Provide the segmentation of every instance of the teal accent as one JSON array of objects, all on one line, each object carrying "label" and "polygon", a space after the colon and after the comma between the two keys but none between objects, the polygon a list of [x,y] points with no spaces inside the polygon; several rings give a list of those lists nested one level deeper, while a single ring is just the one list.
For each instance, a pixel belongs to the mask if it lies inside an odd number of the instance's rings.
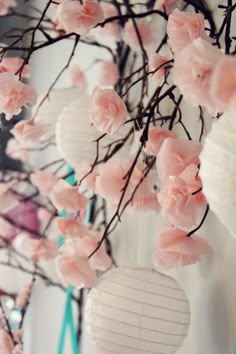
[{"label": "teal accent", "polygon": [[[75,326],[74,322],[72,304],[73,286],[69,286],[67,289],[65,309],[63,319],[60,336],[58,346],[57,354],[63,354],[64,350],[66,334],[67,326],[70,332],[70,333],[72,348],[72,354],[79,354],[79,342],[77,342],[77,338]],[[92,204],[90,203],[87,210],[86,218],[85,222],[87,225],[90,221],[92,210]],[[73,185],[75,181],[75,176],[73,173],[71,176],[67,178],[67,182]],[[59,247],[63,245],[64,239],[62,236],[59,236],[58,241],[58,245]],[[66,217],[66,211],[62,211],[60,215],[63,217]],[[72,172],[72,168],[69,168],[67,173]]]},{"label": "teal accent", "polygon": [[77,341],[76,332],[74,323],[72,305],[72,301],[73,287],[69,286],[67,290],[66,303],[64,313],[63,321],[58,345],[58,349],[57,353],[59,354],[63,354],[64,350],[65,341],[66,335],[66,331],[68,325],[70,333],[71,338],[72,350],[73,354],[79,354],[79,349]]}]

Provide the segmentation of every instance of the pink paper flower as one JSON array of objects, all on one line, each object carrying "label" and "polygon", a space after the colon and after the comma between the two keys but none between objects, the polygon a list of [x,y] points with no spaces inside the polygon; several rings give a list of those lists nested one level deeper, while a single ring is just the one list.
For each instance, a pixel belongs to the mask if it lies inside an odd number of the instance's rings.
[{"label": "pink paper flower", "polygon": [[10,336],[4,329],[0,329],[0,353],[3,354],[12,354],[14,347],[13,341],[12,340]]},{"label": "pink paper flower", "polygon": [[55,207],[60,211],[65,210],[72,213],[77,212],[87,206],[88,200],[85,196],[78,192],[78,187],[73,187],[69,185],[66,181],[59,179],[50,194],[50,196],[51,200]]},{"label": "pink paper flower", "polygon": [[18,294],[16,299],[15,306],[18,309],[24,309],[26,306],[29,299],[29,297],[33,288],[33,284],[31,283],[29,283],[25,285],[22,291]]},{"label": "pink paper flower", "polygon": [[144,151],[149,154],[155,156],[157,155],[163,143],[167,138],[171,138],[175,139],[176,137],[176,133],[167,129],[159,127],[152,127],[149,129],[148,136],[148,141],[147,141],[145,146]]},{"label": "pink paper flower", "polygon": [[43,223],[47,224],[47,222],[49,222],[53,217],[53,212],[52,212],[45,208],[38,208],[37,211],[37,216],[40,222]]},{"label": "pink paper flower", "polygon": [[13,228],[13,227],[9,222],[4,219],[5,218],[0,217],[0,224],[1,236],[5,238],[6,236],[6,240],[7,242],[7,237],[11,235]]},{"label": "pink paper flower", "polygon": [[35,121],[31,120],[22,120],[15,124],[14,128],[10,131],[11,133],[16,139],[19,143],[26,143],[28,142],[33,143],[38,142],[40,137],[46,133],[48,129],[48,125],[41,123],[36,123]]},{"label": "pink paper flower", "polygon": [[192,14],[184,11],[180,11],[176,9],[169,17],[167,25],[167,32],[169,39],[169,44],[173,52],[176,54],[183,49],[194,40],[198,38],[201,38],[205,40],[210,39],[205,35],[204,24],[204,16],[201,14],[195,14],[197,13]]},{"label": "pink paper flower", "polygon": [[71,239],[67,239],[64,244],[60,249],[61,255],[58,256],[56,260],[56,269],[59,277],[63,283],[63,284],[68,285],[70,284],[76,286],[77,288],[90,287],[95,284],[97,279],[94,270],[97,269],[101,270],[105,270],[109,267],[111,263],[111,259],[107,254],[105,250],[105,246],[103,244],[92,257],[88,258],[91,254],[96,248],[99,240],[101,239],[101,235],[100,235],[95,231],[90,230],[83,238]]},{"label": "pink paper flower", "polygon": [[171,177],[163,183],[160,191],[158,194],[158,200],[160,204],[161,208],[161,212],[164,219],[168,221],[172,225],[183,228],[191,228],[197,224],[197,219],[199,212],[199,207],[195,201],[195,198],[189,190],[188,185],[182,178],[178,177]]},{"label": "pink paper flower", "polygon": [[95,171],[93,170],[91,173],[91,164],[90,166],[87,162],[83,162],[78,166],[76,166],[75,171],[76,175],[76,179],[78,184],[82,189],[91,191],[95,191],[96,177],[97,176]]},{"label": "pink paper flower", "polygon": [[[21,67],[24,62],[25,61],[21,58],[17,57],[3,57],[2,61],[0,63],[0,73],[7,72],[9,72],[13,74],[16,74]],[[21,74],[23,78],[29,78],[30,74],[30,66],[25,64]]]},{"label": "pink paper flower", "polygon": [[48,171],[36,171],[36,172],[31,174],[30,177],[31,183],[39,190],[40,194],[44,195],[48,195],[50,193],[57,181],[57,177],[55,175]]},{"label": "pink paper flower", "polygon": [[52,259],[54,259],[57,255],[57,245],[56,241],[49,240],[45,239],[31,239],[29,238],[24,240],[24,245],[29,255],[30,260],[34,263],[38,263],[40,261],[46,261]]},{"label": "pink paper flower", "polygon": [[68,218],[61,217],[57,217],[56,220],[56,225],[59,233],[64,237],[81,237],[85,236],[86,233],[88,233],[88,227],[82,223],[80,221],[79,223],[78,217]]},{"label": "pink paper flower", "polygon": [[156,0],[154,7],[154,9],[164,11],[166,11],[167,14],[169,14],[173,11],[176,6],[176,4],[178,0]]},{"label": "pink paper flower", "polygon": [[19,143],[14,138],[10,138],[12,139],[9,139],[8,144],[7,142],[6,154],[13,159],[25,161],[23,162],[29,162],[30,158],[30,151],[26,148],[21,147]]},{"label": "pink paper flower", "polygon": [[62,254],[57,257],[55,261],[56,263],[56,271],[58,275],[59,279],[60,279],[64,286],[73,285],[79,289],[84,288],[90,288],[96,284],[97,278],[95,273],[90,267],[87,260],[83,258],[76,259],[66,254]]},{"label": "pink paper flower", "polygon": [[231,100],[236,94],[236,59],[232,57],[224,55],[218,62],[214,67],[210,81],[210,85],[209,90],[212,101],[220,112],[223,112],[229,104]]},{"label": "pink paper flower", "polygon": [[168,60],[169,59],[158,54],[155,54],[151,56],[149,60],[149,65],[150,71],[155,71],[153,75],[152,76],[157,84],[161,84],[165,77],[165,75],[169,69],[166,68],[171,64],[169,63],[165,64]]},{"label": "pink paper flower", "polygon": [[[131,165],[131,160],[122,160],[118,157],[114,157],[107,161],[104,165],[100,166],[98,176],[96,180],[96,189],[97,193],[101,196],[112,206],[117,206],[119,202],[122,195],[122,191],[125,185],[126,181],[125,177]],[[141,184],[140,183],[144,174],[143,169],[144,168],[141,164],[136,166],[133,172],[131,177],[123,199],[122,205],[124,206],[132,197],[132,202],[130,205],[131,208],[144,210],[149,208],[153,209],[153,195],[154,191],[153,187],[155,182],[155,176],[151,173],[145,178]],[[155,203],[157,210],[158,208],[158,202]],[[133,194],[136,189],[136,193],[133,197]]]},{"label": "pink paper flower", "polygon": [[192,164],[198,167],[199,163],[199,155],[202,149],[201,144],[195,141],[183,140],[170,138],[164,139],[164,141],[157,156],[157,169],[159,177],[162,181],[166,180],[171,176],[177,176],[185,170],[188,166]]},{"label": "pink paper flower", "polygon": [[[137,50],[141,50],[139,39],[139,37],[134,26],[133,22],[130,19],[125,25],[123,35],[123,39],[132,49]],[[136,21],[137,27],[139,33],[144,47],[146,47],[152,44],[153,40],[152,32],[150,23],[147,21],[148,20],[144,18]]]},{"label": "pink paper flower", "polygon": [[178,54],[175,58],[175,63],[172,71],[174,84],[178,86],[186,101],[194,106],[201,105],[205,106],[211,112],[215,112],[215,105],[210,94],[210,82],[214,67],[224,54],[218,49],[214,47],[209,43],[200,38],[195,40]]},{"label": "pink paper flower", "polygon": [[[104,244],[102,244],[99,249],[95,252],[91,258],[89,258],[89,264],[91,268],[91,269],[104,271],[108,269],[110,267],[111,263],[111,259],[107,253],[106,252]],[[84,254],[84,256],[88,258],[96,248],[100,239],[101,239],[101,235],[95,232],[89,232],[91,233],[87,235],[80,240],[79,241],[79,247],[83,250]]]},{"label": "pink paper flower", "polygon": [[86,90],[87,88],[87,81],[84,73],[81,69],[79,65],[80,64],[75,63],[71,65],[69,69],[70,80],[71,84],[80,88],[83,90]]},{"label": "pink paper flower", "polygon": [[158,267],[163,268],[173,268],[185,266],[196,263],[201,260],[203,256],[210,254],[212,251],[210,245],[204,239],[199,236],[195,235],[188,237],[186,232],[173,227],[164,225],[161,228],[157,236],[155,243],[155,252],[152,258],[153,263]]},{"label": "pink paper flower", "polygon": [[[119,40],[121,36],[120,31],[120,26],[118,21],[111,21],[113,22],[109,22],[102,27],[100,29],[100,34],[114,39],[118,41]],[[115,6],[111,4],[105,3],[101,3],[102,9],[104,13],[104,19],[107,19],[113,17],[118,16],[118,12]]]},{"label": "pink paper flower", "polygon": [[63,2],[58,6],[57,13],[57,17],[61,25],[62,25],[66,32],[73,32],[83,36],[86,36],[89,31],[96,25],[100,22],[102,22],[104,18],[103,12],[101,6],[96,2],[92,0],[85,0],[82,6],[79,1],[68,0]]},{"label": "pink paper flower", "polygon": [[22,345],[21,344],[17,344],[14,348],[12,352],[12,354],[23,354]]},{"label": "pink paper flower", "polygon": [[17,206],[18,202],[18,201],[15,195],[9,191],[4,192],[0,193],[0,212],[2,213],[6,213],[10,210]]},{"label": "pink paper flower", "polygon": [[22,340],[24,332],[23,329],[17,329],[19,330],[14,330],[13,332],[13,336],[16,343],[22,343]]},{"label": "pink paper flower", "polygon": [[3,16],[7,14],[9,9],[9,8],[14,7],[18,6],[17,5],[17,4],[16,0],[0,0],[0,16]]},{"label": "pink paper flower", "polygon": [[96,87],[92,95],[90,103],[89,115],[92,122],[99,131],[103,133],[112,134],[117,131],[118,131],[120,127],[124,124],[127,119],[128,115],[127,109],[124,103],[118,94],[112,89],[101,89],[100,87]]},{"label": "pink paper flower", "polygon": [[110,61],[103,61],[101,65],[100,81],[101,85],[108,86],[114,86],[117,82],[119,78],[119,72],[118,67],[114,62]]},{"label": "pink paper flower", "polygon": [[0,112],[6,113],[6,119],[10,119],[12,116],[21,113],[22,107],[28,104],[34,105],[36,103],[37,95],[34,89],[29,86],[24,84],[18,80],[17,76],[7,72],[0,74]]}]

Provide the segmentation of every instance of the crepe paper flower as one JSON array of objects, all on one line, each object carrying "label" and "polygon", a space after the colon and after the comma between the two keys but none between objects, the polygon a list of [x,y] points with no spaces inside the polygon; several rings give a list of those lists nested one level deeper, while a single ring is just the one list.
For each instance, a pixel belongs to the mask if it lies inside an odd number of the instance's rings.
[{"label": "crepe paper flower", "polygon": [[13,341],[9,334],[2,328],[0,330],[0,353],[5,354],[12,354],[14,347]]},{"label": "crepe paper flower", "polygon": [[95,273],[90,267],[87,259],[83,258],[78,258],[76,259],[66,254],[62,254],[57,257],[55,261],[56,269],[57,274],[64,286],[72,285],[79,289],[84,288],[90,288],[94,286],[97,282],[97,278]]},{"label": "crepe paper flower", "polygon": [[14,348],[12,352],[12,354],[23,354],[22,345],[21,344],[17,344]]},{"label": "crepe paper flower", "polygon": [[160,229],[155,242],[155,252],[152,258],[153,263],[159,268],[174,268],[181,267],[196,263],[201,260],[203,256],[211,254],[212,250],[208,242],[199,236],[194,234],[190,237],[186,237],[187,233],[186,232],[173,227],[164,225]]},{"label": "crepe paper flower", "polygon": [[105,248],[103,244],[101,246],[92,257],[88,258],[96,248],[100,239],[101,239],[101,235],[95,231],[89,230],[86,236],[81,238],[71,239],[67,239],[63,245],[60,249],[60,255],[56,259],[56,270],[59,277],[64,285],[68,285],[70,284],[80,289],[86,287],[88,288],[94,286],[97,281],[96,275],[94,269],[105,270],[110,267],[111,263],[111,259],[107,254]]},{"label": "crepe paper flower", "polygon": [[17,160],[21,160],[28,163],[30,160],[30,155],[31,157],[30,151],[26,148],[21,147],[19,143],[13,138],[12,138],[8,140],[6,148],[6,154],[11,158]]},{"label": "crepe paper flower", "polygon": [[87,80],[84,73],[81,69],[79,64],[75,63],[69,67],[69,75],[71,84],[82,89],[82,90],[86,90],[88,85],[87,82]]},{"label": "crepe paper flower", "polygon": [[9,9],[9,8],[16,7],[17,5],[17,4],[16,0],[0,0],[0,16],[3,16],[7,14]]},{"label": "crepe paper flower", "polygon": [[17,295],[15,303],[15,307],[18,309],[24,309],[26,306],[28,302],[30,294],[31,294],[33,288],[33,284],[31,283],[29,283],[25,285],[20,293]]},{"label": "crepe paper flower", "polygon": [[100,80],[101,85],[108,86],[114,86],[117,82],[119,78],[119,72],[117,64],[111,61],[104,61],[101,63]]},{"label": "crepe paper flower", "polygon": [[86,36],[89,31],[96,25],[100,22],[102,22],[104,18],[102,7],[96,2],[92,0],[85,0],[82,5],[79,1],[67,0],[58,5],[57,12],[57,18],[59,22],[67,33],[73,32],[79,35]]},{"label": "crepe paper flower", "polygon": [[1,236],[6,237],[10,235],[13,229],[13,227],[8,221],[1,217],[0,218],[0,232]]},{"label": "crepe paper flower", "polygon": [[[100,28],[100,33],[102,36],[106,36],[117,41],[120,40],[121,36],[121,31],[120,26],[118,21],[107,22],[103,27]],[[101,6],[104,14],[104,18],[105,20],[109,18],[114,17],[119,15],[118,12],[117,8],[114,5],[106,3],[101,3]]]},{"label": "crepe paper flower", "polygon": [[88,203],[88,199],[85,196],[78,192],[78,187],[73,187],[65,181],[61,179],[57,181],[50,194],[51,201],[58,211],[62,211],[65,210],[70,213],[77,212],[81,209],[85,208]]},{"label": "crepe paper flower", "polygon": [[196,39],[201,38],[205,40],[209,40],[205,32],[204,25],[204,16],[201,14],[191,13],[180,11],[176,9],[169,17],[167,25],[167,33],[169,38],[168,42],[173,52],[176,54],[182,50]]},{"label": "crepe paper flower", "polygon": [[103,133],[112,134],[119,130],[123,125],[127,119],[128,115],[126,106],[118,94],[112,89],[103,89],[99,87],[96,87],[93,92],[90,102],[89,115],[91,121],[98,130]]},{"label": "crepe paper flower", "polygon": [[13,336],[16,343],[22,343],[22,340],[24,332],[23,329],[17,329],[19,330],[14,330],[13,332]]},{"label": "crepe paper flower", "polygon": [[30,174],[30,180],[33,185],[39,190],[40,194],[44,195],[48,195],[51,191],[55,185],[58,179],[57,178],[54,174],[48,171],[40,171],[40,170]]},{"label": "crepe paper flower", "polygon": [[48,210],[48,209],[42,207],[37,209],[37,216],[40,222],[43,223],[47,224],[52,218],[53,218],[54,214],[53,212]]},{"label": "crepe paper flower", "polygon": [[214,68],[218,62],[224,55],[218,48],[214,47],[209,43],[200,38],[195,40],[181,51],[178,55],[175,56],[175,62],[172,71],[174,84],[178,86],[186,101],[195,106],[201,105],[206,107],[211,114],[215,114],[216,110],[216,106],[212,99],[210,92],[210,83]]},{"label": "crepe paper flower", "polygon": [[[132,49],[136,50],[140,50],[140,43],[138,33],[137,35],[136,29],[132,21],[130,19],[125,25],[123,33],[123,39]],[[152,44],[153,42],[153,35],[150,23],[145,18],[136,21],[137,29],[141,39],[143,46],[146,47]]]},{"label": "crepe paper flower", "polygon": [[176,139],[170,138],[166,138],[163,143],[161,147],[157,156],[157,160],[156,162],[158,174],[159,178],[163,181],[167,179],[171,176],[177,176],[185,170],[188,166],[192,164],[198,167],[199,163],[199,155],[202,149],[201,144],[195,141]]},{"label": "crepe paper flower", "polygon": [[22,120],[15,124],[14,128],[10,131],[13,136],[15,137],[18,142],[23,144],[28,142],[33,143],[39,141],[40,137],[44,135],[48,130],[48,124],[38,123],[33,120]]},{"label": "crepe paper flower", "polygon": [[56,241],[49,240],[45,239],[31,239],[29,238],[24,240],[24,245],[27,252],[29,256],[29,258],[33,263],[37,263],[40,261],[47,261],[53,259],[57,256],[57,245]]},{"label": "crepe paper flower", "polygon": [[[167,138],[171,138],[175,139],[176,137],[176,133],[167,129],[159,127],[150,127],[148,133],[148,140],[145,145],[144,147],[144,151],[150,155],[156,156],[158,153],[163,143]],[[139,134],[138,132],[138,137],[142,136],[141,135],[141,131]]]},{"label": "crepe paper flower", "polygon": [[33,105],[36,103],[37,95],[33,88],[19,81],[18,77],[8,72],[0,73],[0,112],[5,113],[7,120],[11,119],[13,115],[18,115],[21,111],[23,106],[27,106],[29,104]]},{"label": "crepe paper flower", "polygon": [[210,81],[209,90],[210,95],[211,99],[220,112],[226,111],[225,110],[230,103],[232,99],[236,94],[236,59],[232,57],[225,55],[220,59],[214,67]]},{"label": "crepe paper flower", "polygon": [[161,54],[155,54],[151,56],[149,60],[149,65],[150,71],[155,71],[152,77],[155,81],[157,84],[161,84],[164,79],[167,72],[168,68],[167,68],[170,63],[165,64],[167,61],[168,63],[168,58],[160,55]]},{"label": "crepe paper flower", "polygon": [[60,253],[65,254],[76,259],[83,259],[87,261],[92,270],[101,270],[103,271],[109,268],[111,264],[111,260],[106,251],[105,246],[103,243],[96,252],[89,258],[88,258],[96,249],[101,238],[101,235],[97,231],[93,230],[89,230],[86,236],[81,238],[71,239],[66,239],[64,244],[60,249]]},{"label": "crepe paper flower", "polygon": [[[125,177],[131,165],[131,159],[121,159],[118,157],[114,157],[99,167],[98,176],[96,180],[96,192],[108,202],[113,207],[117,206],[121,198],[126,181]],[[141,164],[135,167],[130,179],[129,183],[126,189],[122,204],[123,206],[132,199],[132,201],[129,206],[129,208],[147,210],[151,205],[153,208],[153,194],[154,190],[153,187],[155,183],[155,176],[150,172],[144,180],[144,166]],[[158,210],[159,207],[157,201],[155,204]],[[143,179],[142,184],[140,181]]]},{"label": "crepe paper flower", "polygon": [[75,170],[76,178],[78,184],[82,189],[91,191],[95,191],[96,177],[97,175],[95,171],[91,171],[91,165],[85,161],[80,164],[76,166]]},{"label": "crepe paper flower", "polygon": [[202,183],[200,178],[198,174],[199,170],[198,166],[194,165],[195,164],[191,164],[178,176],[185,181],[187,188],[188,192],[191,193],[197,206],[201,207],[207,204],[206,198],[205,197],[202,192]]},{"label": "crepe paper flower", "polygon": [[178,1],[179,0],[156,0],[154,7],[154,9],[164,11],[166,11],[167,14],[170,14],[175,8]]},{"label": "crepe paper flower", "polygon": [[[161,208],[161,213],[164,219],[174,226],[184,228],[190,228],[197,225],[197,218],[199,214],[199,206],[196,202],[193,194],[189,191],[188,185],[186,181],[179,177],[171,177],[163,183],[159,192],[158,193],[158,200],[160,204]],[[199,190],[197,187],[195,191]]]},{"label": "crepe paper flower", "polygon": [[[16,74],[22,66],[24,62],[24,61],[22,58],[18,57],[3,57],[2,61],[0,63],[0,73],[7,72],[9,72],[13,74]],[[30,74],[30,66],[28,65],[24,65],[21,75],[24,78],[29,78]]]},{"label": "crepe paper flower", "polygon": [[56,226],[58,230],[59,233],[64,237],[81,237],[85,236],[88,232],[89,230],[87,226],[79,221],[78,218],[78,217],[67,218],[61,217],[57,217],[56,220]]},{"label": "crepe paper flower", "polygon": [[2,213],[6,213],[10,210],[12,209],[19,203],[15,195],[9,191],[4,192],[6,193],[0,193],[0,212]]}]

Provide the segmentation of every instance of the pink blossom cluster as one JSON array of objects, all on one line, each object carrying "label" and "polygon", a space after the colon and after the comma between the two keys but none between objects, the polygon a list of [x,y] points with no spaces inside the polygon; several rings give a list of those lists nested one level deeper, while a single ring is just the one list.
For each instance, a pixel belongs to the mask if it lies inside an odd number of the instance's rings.
[{"label": "pink blossom cluster", "polygon": [[207,108],[210,114],[214,115],[218,112],[224,111],[232,99],[236,94],[236,62],[235,58],[226,55],[219,49],[211,44],[211,40],[206,34],[204,28],[204,17],[200,14],[192,14],[176,10],[170,15],[167,27],[167,31],[169,39],[169,44],[175,55],[175,61],[173,71],[173,81],[178,86],[186,101],[195,106],[201,105]]},{"label": "pink blossom cluster", "polygon": [[161,182],[161,187],[157,194],[157,198],[161,208],[161,213],[164,219],[168,224],[162,227],[157,236],[155,246],[155,253],[153,257],[153,261],[157,266],[166,268],[175,267],[191,264],[201,259],[203,255],[208,253],[210,249],[206,241],[197,236],[186,237],[189,230],[197,225],[200,210],[202,206],[206,205],[205,199],[201,191],[201,181],[198,176],[199,166],[199,155],[201,151],[201,144],[195,141],[183,140],[178,139],[175,133],[163,128],[156,127],[152,127],[149,132],[148,140],[145,148],[146,152],[157,157],[156,162],[158,175]]},{"label": "pink blossom cluster", "polygon": [[86,36],[90,30],[98,24],[98,23],[103,21],[104,17],[103,11],[101,5],[95,1],[91,0],[85,0],[82,5],[79,1],[67,0],[68,1],[63,1],[58,5],[56,17],[56,21],[58,26],[63,29],[68,33],[72,32],[82,36]]},{"label": "pink blossom cluster", "polygon": [[21,82],[18,77],[10,72],[4,72],[0,74],[0,113],[5,113],[7,120],[11,119],[13,115],[16,115],[20,113],[23,107],[29,104],[33,105],[36,103],[37,95],[34,89],[27,85]]},{"label": "pink blossom cluster", "polygon": [[87,288],[94,286],[97,280],[96,274],[95,270],[107,270],[111,264],[111,260],[106,251],[103,243],[96,252],[91,257],[91,255],[96,249],[101,238],[101,236],[98,232],[80,224],[80,221],[74,218],[59,221],[58,223],[59,229],[66,238],[64,244],[59,250],[59,254],[56,259],[56,267],[57,273],[63,284],[66,286],[70,284],[78,288],[86,287]]}]

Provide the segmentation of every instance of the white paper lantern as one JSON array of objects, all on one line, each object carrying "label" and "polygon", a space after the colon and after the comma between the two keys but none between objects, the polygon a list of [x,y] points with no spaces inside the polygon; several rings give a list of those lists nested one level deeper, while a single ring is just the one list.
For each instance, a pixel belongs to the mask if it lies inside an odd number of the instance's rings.
[{"label": "white paper lantern", "polygon": [[57,121],[63,110],[68,104],[80,94],[80,90],[75,87],[70,87],[68,88],[58,88],[52,89],[50,93],[48,98],[46,98],[38,110],[38,107],[47,94],[47,91],[39,97],[37,103],[33,112],[33,116],[37,112],[35,117],[35,121],[51,125],[47,134],[47,137],[52,137],[55,133],[55,129]]},{"label": "white paper lantern", "polygon": [[202,180],[203,187],[203,191],[209,203],[211,209],[223,224],[227,227],[234,237],[236,237],[236,123],[235,119],[236,115],[236,111],[232,109],[222,115],[220,119],[212,125],[212,129],[205,139],[203,150],[200,156],[201,165],[200,172],[200,176]]},{"label": "white paper lantern", "polygon": [[190,313],[189,304],[184,291],[178,285],[175,280],[160,273],[149,269],[139,268],[117,268],[106,273],[101,277],[97,286],[91,290],[86,303],[86,320],[90,335],[94,345],[94,354],[149,354],[175,354],[182,345],[184,340],[187,335],[190,321]]},{"label": "white paper lantern", "polygon": [[[58,149],[62,156],[72,167],[76,168],[81,162],[86,161],[91,164],[94,162],[97,152],[97,145],[95,140],[104,135],[96,129],[91,123],[88,115],[89,109],[89,103],[90,99],[89,96],[81,92],[79,96],[65,108],[58,121],[56,128],[56,141]],[[124,126],[118,132],[111,135],[106,135],[99,143],[99,159],[103,158],[103,157],[107,151],[107,145],[125,136],[128,127]]]}]

